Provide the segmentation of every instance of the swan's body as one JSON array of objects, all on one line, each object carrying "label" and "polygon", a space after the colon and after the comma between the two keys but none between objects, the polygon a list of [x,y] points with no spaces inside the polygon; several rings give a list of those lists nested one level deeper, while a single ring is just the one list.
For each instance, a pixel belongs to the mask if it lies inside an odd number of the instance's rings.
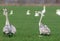
[{"label": "swan's body", "polygon": [[40,27],[39,25],[39,29],[41,36],[42,34],[45,35],[50,35],[50,29],[47,27],[48,26],[41,23]]},{"label": "swan's body", "polygon": [[13,10],[11,10],[10,15],[14,14],[13,13]]},{"label": "swan's body", "polygon": [[6,12],[5,10],[2,11],[6,13],[2,13],[4,14],[6,18],[6,22],[4,28],[3,29],[3,33],[10,36],[16,33],[16,28],[12,25],[10,24],[8,18],[8,13],[6,8]]},{"label": "swan's body", "polygon": [[60,16],[60,9],[57,9],[56,12],[56,14]]},{"label": "swan's body", "polygon": [[27,15],[30,15],[30,10],[27,10]]},{"label": "swan's body", "polygon": [[16,28],[12,25],[5,25],[3,29],[3,31],[6,35],[11,34],[9,35],[15,34],[16,30]]},{"label": "swan's body", "polygon": [[38,11],[35,11],[35,16],[39,16],[39,15]]}]

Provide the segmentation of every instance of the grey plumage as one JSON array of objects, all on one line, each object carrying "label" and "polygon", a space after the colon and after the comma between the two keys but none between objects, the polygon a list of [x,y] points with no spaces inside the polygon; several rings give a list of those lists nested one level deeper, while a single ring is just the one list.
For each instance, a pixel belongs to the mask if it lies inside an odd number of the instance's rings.
[{"label": "grey plumage", "polygon": [[45,25],[41,23],[41,25],[39,27],[40,34],[46,35],[44,34],[49,35],[50,35],[50,31],[51,32],[47,25]]}]

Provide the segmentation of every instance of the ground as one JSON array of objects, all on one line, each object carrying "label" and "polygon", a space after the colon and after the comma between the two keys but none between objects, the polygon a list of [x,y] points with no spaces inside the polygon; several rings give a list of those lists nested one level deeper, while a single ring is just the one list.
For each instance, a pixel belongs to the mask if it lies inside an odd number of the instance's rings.
[{"label": "ground", "polygon": [[[46,8],[46,12],[44,17],[42,21],[42,23],[47,25],[51,30],[51,35],[49,36],[44,36],[40,37],[39,34],[39,29],[38,24],[40,17],[39,16],[37,17],[34,16],[34,11],[38,10],[42,10],[42,6],[0,6],[0,41],[60,41],[60,16],[56,15],[56,9],[60,9],[60,6],[47,6]],[[15,36],[11,37],[11,38],[4,36],[2,30],[5,24],[5,16],[3,14],[2,10],[3,8],[7,8],[9,13],[10,10],[13,10],[14,12],[14,14],[13,15],[9,15],[9,19],[11,24],[12,24],[16,27],[17,31]],[[31,10],[31,15],[29,16],[26,15],[26,12],[28,9]]]}]

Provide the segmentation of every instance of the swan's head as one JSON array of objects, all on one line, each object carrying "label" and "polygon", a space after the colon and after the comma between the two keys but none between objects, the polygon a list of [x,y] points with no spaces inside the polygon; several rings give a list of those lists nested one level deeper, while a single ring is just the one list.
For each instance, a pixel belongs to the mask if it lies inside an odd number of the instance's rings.
[{"label": "swan's head", "polygon": [[8,12],[6,8],[4,8],[3,11],[3,15],[7,16]]}]

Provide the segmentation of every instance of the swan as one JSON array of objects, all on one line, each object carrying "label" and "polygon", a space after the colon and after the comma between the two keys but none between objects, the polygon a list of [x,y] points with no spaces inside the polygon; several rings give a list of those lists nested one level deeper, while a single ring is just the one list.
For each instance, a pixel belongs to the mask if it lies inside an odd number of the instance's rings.
[{"label": "swan", "polygon": [[60,9],[57,9],[56,12],[56,14],[60,16]]},{"label": "swan", "polygon": [[42,24],[42,20],[44,16],[44,14],[46,11],[45,6],[43,6],[43,9],[41,13],[40,11],[41,15],[39,22],[39,31],[42,36],[42,34],[45,35],[50,35],[50,31],[51,32],[47,25]]},{"label": "swan", "polygon": [[13,27],[13,25],[9,23],[8,14],[6,7],[4,10],[3,8],[3,13],[4,11],[3,16],[4,14],[6,18],[6,22],[4,27],[3,28],[3,33],[9,36],[9,37],[14,35],[16,33],[16,29],[14,25]]},{"label": "swan", "polygon": [[27,13],[25,14],[30,15],[30,10],[27,10]]},{"label": "swan", "polygon": [[13,14],[13,10],[11,10],[10,13],[11,16]]},{"label": "swan", "polygon": [[39,16],[39,15],[38,11],[35,11],[35,16]]}]

